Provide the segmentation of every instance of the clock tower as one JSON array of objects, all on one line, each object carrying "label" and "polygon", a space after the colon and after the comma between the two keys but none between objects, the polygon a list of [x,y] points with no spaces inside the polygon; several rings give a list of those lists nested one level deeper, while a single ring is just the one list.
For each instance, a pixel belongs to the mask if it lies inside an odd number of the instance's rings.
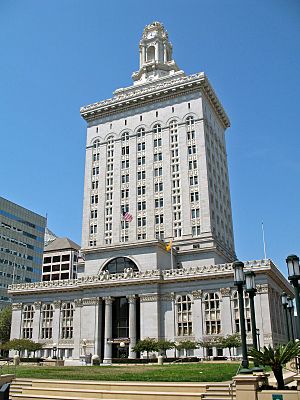
[{"label": "clock tower", "polygon": [[145,27],[139,46],[140,52],[140,67],[139,71],[133,73],[132,77],[135,85],[154,79],[170,75],[176,74],[184,75],[183,71],[179,71],[179,69],[172,57],[172,45],[168,38],[168,34],[163,25],[159,22],[153,22]]}]

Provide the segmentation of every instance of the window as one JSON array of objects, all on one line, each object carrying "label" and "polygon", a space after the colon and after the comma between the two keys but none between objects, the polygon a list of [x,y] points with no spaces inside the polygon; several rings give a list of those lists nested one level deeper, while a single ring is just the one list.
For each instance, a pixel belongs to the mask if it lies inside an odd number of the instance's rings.
[{"label": "window", "polygon": [[112,260],[106,264],[102,270],[105,271],[105,270],[110,271],[108,272],[112,274],[117,273],[123,273],[125,269],[131,268],[134,271],[138,271],[138,269],[134,262],[128,258],[124,257],[119,257]]},{"label": "window", "polygon": [[163,182],[158,182],[160,183],[155,183],[155,190],[156,194],[158,192],[162,192],[163,190]]},{"label": "window", "polygon": [[123,182],[121,183],[128,183],[129,181],[129,174],[125,174],[127,175],[122,175],[121,181]]},{"label": "window", "polygon": [[61,322],[62,326],[61,331],[61,338],[64,339],[72,339],[73,337],[73,323],[74,307],[72,303],[65,303],[67,304],[63,304],[61,312]]},{"label": "window", "polygon": [[22,329],[22,337],[25,339],[32,339],[33,324],[34,314],[35,310],[33,305],[25,305],[23,309]]},{"label": "window", "polygon": [[138,234],[137,237],[138,240],[146,239],[146,233],[140,233],[142,234]]},{"label": "window", "polygon": [[201,230],[199,225],[195,225],[197,226],[193,226],[192,229],[192,236],[199,236],[201,234]]},{"label": "window", "polygon": [[200,216],[200,209],[192,209],[191,212],[191,217],[192,219],[199,218]]},{"label": "window", "polygon": [[140,142],[142,143],[138,143],[137,148],[138,152],[139,151],[145,150],[145,142]]},{"label": "window", "polygon": [[190,179],[190,185],[193,186],[198,184],[198,176],[191,176]]},{"label": "window", "polygon": [[146,217],[140,217],[137,219],[137,223],[138,227],[141,227],[146,226]]},{"label": "window", "polygon": [[53,306],[50,304],[44,304],[42,308],[42,318],[41,327],[42,325],[41,334],[41,338],[44,339],[51,339],[52,337],[52,333],[53,313],[54,313]]},{"label": "window", "polygon": [[193,146],[188,146],[188,153],[189,155],[196,154],[196,145],[191,145]]},{"label": "window", "polygon": [[157,134],[157,133],[161,133],[162,132],[162,128],[160,124],[155,124],[153,127],[153,132]]},{"label": "window", "polygon": [[99,185],[99,181],[97,180],[98,181],[93,181],[92,184],[92,189],[98,189]]},{"label": "window", "polygon": [[121,197],[122,199],[126,199],[129,198],[129,189],[124,189],[126,190],[122,190],[121,193]]},{"label": "window", "polygon": [[195,202],[199,201],[199,192],[193,192],[191,193],[190,194],[190,200],[191,202]]},{"label": "window", "polygon": [[205,324],[205,330],[207,335],[221,334],[221,322],[220,305],[219,294],[217,293],[206,293],[204,297],[204,302]]},{"label": "window", "polygon": [[93,148],[97,148],[100,147],[100,141],[99,140],[95,140],[93,144]]},{"label": "window", "polygon": [[124,142],[128,141],[129,139],[129,132],[123,132],[121,136],[121,141]]},{"label": "window", "polygon": [[140,202],[138,202],[137,205],[138,211],[141,211],[146,209],[146,202],[144,201]]},{"label": "window", "polygon": [[190,296],[186,295],[182,295],[184,296],[179,296],[176,301],[177,315],[177,336],[188,336],[192,335],[192,302]]},{"label": "window", "polygon": [[162,167],[158,167],[160,168],[155,168],[154,171],[154,175],[155,177],[162,176]]},{"label": "window", "polygon": [[144,195],[146,192],[146,187],[144,186],[139,186],[137,189],[137,193],[140,197],[140,195]]},{"label": "window", "polygon": [[161,161],[162,161],[162,153],[155,153],[154,156],[154,162]]},{"label": "window", "polygon": [[163,198],[158,198],[160,199],[155,199],[155,208],[158,208],[163,207],[164,201],[163,203]]},{"label": "window", "polygon": [[162,145],[162,139],[160,138],[156,139],[154,139],[154,147],[158,147]]},{"label": "window", "polygon": [[140,165],[145,165],[145,156],[141,157],[138,157],[137,162],[137,163],[140,167]]},{"label": "window", "polygon": [[162,214],[158,214],[160,215],[155,215],[155,224],[162,224],[164,221],[164,215]]},{"label": "window", "polygon": [[98,195],[92,195],[91,198],[91,204],[98,204]]},{"label": "window", "polygon": [[92,171],[92,175],[94,176],[99,174],[99,167],[93,167]]},{"label": "window", "polygon": [[189,161],[189,170],[197,169],[197,160],[191,160],[193,161]]},{"label": "window", "polygon": [[137,132],[137,137],[140,138],[145,136],[145,129],[143,128],[139,128]]},{"label": "window", "polygon": [[128,155],[129,153],[129,146],[123,146],[122,149],[122,155]]},{"label": "window", "polygon": [[124,169],[125,168],[129,168],[129,160],[122,160],[121,164],[121,168]]},{"label": "window", "polygon": [[146,175],[146,172],[144,171],[139,171],[137,175],[137,180],[145,179]]},{"label": "window", "polygon": [[[245,318],[246,332],[251,332],[251,320],[250,307],[250,303],[249,294],[245,292],[244,293],[244,308]],[[235,329],[236,333],[240,333],[240,320],[239,307],[238,292],[235,292],[233,296],[233,305],[234,313]]]},{"label": "window", "polygon": [[188,116],[186,119],[186,125],[188,128],[189,129],[193,128],[194,126],[195,120],[194,122],[194,117],[192,116]]},{"label": "window", "polygon": [[96,234],[97,232],[97,225],[91,225],[90,228],[90,234]]}]

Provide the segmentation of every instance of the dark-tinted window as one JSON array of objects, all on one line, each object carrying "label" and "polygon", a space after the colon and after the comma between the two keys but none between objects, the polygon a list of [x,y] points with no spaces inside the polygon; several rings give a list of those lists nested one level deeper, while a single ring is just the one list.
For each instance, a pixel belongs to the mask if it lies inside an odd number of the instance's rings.
[{"label": "dark-tinted window", "polygon": [[123,273],[126,267],[127,268],[131,268],[135,271],[138,271],[138,269],[134,262],[129,259],[125,257],[119,257],[110,261],[103,269],[103,270],[107,270],[111,273]]}]

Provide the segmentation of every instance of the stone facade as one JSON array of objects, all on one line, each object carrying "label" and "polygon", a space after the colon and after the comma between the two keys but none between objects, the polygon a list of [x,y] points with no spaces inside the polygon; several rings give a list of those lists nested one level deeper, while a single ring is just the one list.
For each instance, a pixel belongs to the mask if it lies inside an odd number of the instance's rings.
[{"label": "stone facade", "polygon": [[[78,360],[88,354],[97,354],[107,364],[113,358],[137,356],[133,349],[137,340],[149,337],[179,341],[187,339],[200,341],[239,332],[239,314],[236,290],[233,284],[232,262],[235,256],[225,138],[225,130],[230,125],[229,120],[205,74],[184,75],[172,58],[172,46],[162,25],[156,21],[145,28],[140,45],[140,70],[133,74],[134,85],[116,90],[112,98],[81,108],[81,115],[87,122],[87,133],[82,238],[82,249],[86,261],[78,266],[77,279],[61,280],[28,284],[13,285],[10,290],[13,301],[12,338],[28,337],[45,344],[41,356],[53,356],[53,347],[58,347],[58,356]],[[246,269],[253,269],[257,277],[256,313],[261,345],[286,341],[284,320],[279,301],[282,290],[293,295],[288,283],[270,259],[245,263]],[[249,300],[245,298],[245,314],[249,343],[251,345]],[[198,356],[206,355],[201,348],[193,352]],[[222,350],[214,348],[211,355],[220,355]],[[166,243],[171,245],[167,252]],[[173,349],[168,355],[174,355]]]}]

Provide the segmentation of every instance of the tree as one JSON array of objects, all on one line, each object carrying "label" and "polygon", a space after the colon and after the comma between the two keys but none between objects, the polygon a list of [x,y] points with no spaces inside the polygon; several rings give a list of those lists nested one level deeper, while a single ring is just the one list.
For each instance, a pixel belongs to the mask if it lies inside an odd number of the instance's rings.
[{"label": "tree", "polygon": [[239,334],[237,332],[236,334],[228,335],[225,337],[220,338],[219,343],[220,347],[224,348],[228,348],[229,350],[230,357],[232,356],[231,351],[232,348],[237,348],[241,346],[241,339]]},{"label": "tree", "polygon": [[6,306],[0,313],[0,341],[3,343],[7,342],[10,338],[11,323],[12,311],[12,307],[10,306]]},{"label": "tree", "polygon": [[176,345],[176,349],[179,350],[183,350],[185,351],[185,355],[186,357],[188,356],[187,354],[189,350],[193,350],[197,348],[198,348],[198,344],[196,342],[188,340],[183,340],[185,341],[181,341]]},{"label": "tree", "polygon": [[203,339],[202,341],[198,342],[198,345],[203,348],[209,349],[219,344],[220,338],[211,338],[209,339]]},{"label": "tree", "polygon": [[157,348],[159,352],[164,353],[165,356],[166,350],[167,350],[171,349],[175,347],[175,342],[170,341],[161,339],[157,341]]},{"label": "tree", "polygon": [[30,352],[32,351],[34,352],[42,348],[42,346],[40,343],[36,343],[31,340],[27,339],[13,339],[1,345],[1,348],[5,350],[14,350],[18,351],[19,355],[21,351],[25,351],[26,350]]},{"label": "tree", "polygon": [[149,352],[156,351],[158,351],[157,340],[153,338],[147,338],[142,340],[141,340],[133,347],[133,351],[136,352],[147,352],[147,359],[149,359]]},{"label": "tree", "polygon": [[249,355],[253,357],[260,364],[264,366],[270,366],[274,374],[275,378],[277,382],[277,389],[284,390],[283,367],[287,362],[300,355],[300,342],[289,341],[286,345],[280,345],[275,348],[269,347],[264,346],[263,350],[257,350],[253,348],[249,351]]}]

